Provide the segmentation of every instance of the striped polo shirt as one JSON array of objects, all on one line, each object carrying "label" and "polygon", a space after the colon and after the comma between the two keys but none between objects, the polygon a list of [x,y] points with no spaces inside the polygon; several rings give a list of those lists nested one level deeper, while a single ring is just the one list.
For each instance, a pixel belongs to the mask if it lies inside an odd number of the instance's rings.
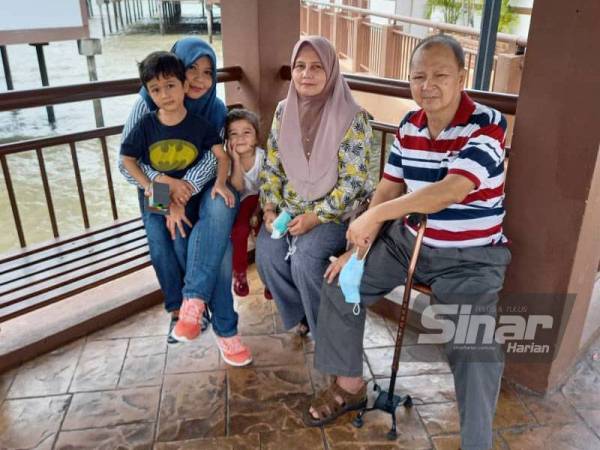
[{"label": "striped polo shirt", "polygon": [[427,117],[423,110],[409,112],[400,124],[382,177],[395,182],[404,182],[409,193],[441,180],[448,174],[456,174],[466,177],[475,184],[474,190],[459,203],[453,204],[437,213],[429,214],[424,243],[433,247],[460,248],[501,244],[507,241],[503,234],[502,223],[505,212],[503,205],[505,173],[504,169],[506,120],[498,111],[474,102],[463,91],[459,107],[452,121],[435,140],[431,138],[427,125]]}]

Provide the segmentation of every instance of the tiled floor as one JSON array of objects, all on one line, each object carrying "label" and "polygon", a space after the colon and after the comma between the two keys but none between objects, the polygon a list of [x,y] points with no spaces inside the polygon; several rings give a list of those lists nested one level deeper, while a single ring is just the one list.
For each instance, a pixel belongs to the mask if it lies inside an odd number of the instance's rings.
[{"label": "tiled floor", "polygon": [[[348,416],[323,429],[309,429],[302,426],[301,415],[308,397],[327,384],[326,378],[312,369],[314,343],[283,331],[273,303],[264,299],[256,273],[250,273],[251,296],[237,301],[241,331],[254,352],[255,362],[250,368],[232,369],[223,363],[214,344],[212,332],[206,332],[197,342],[167,346],[165,336],[169,319],[159,306],[153,308],[39,358],[0,376],[0,449],[199,449],[282,450],[305,449],[429,449],[446,450],[459,448],[458,421],[452,377],[446,364],[440,362],[441,352],[437,347],[415,346],[416,335],[410,331],[405,339],[398,389],[413,396],[415,405],[412,409],[398,409],[399,437],[394,443],[386,440],[390,417],[379,412],[367,415],[363,429],[354,429]],[[495,449],[557,449],[600,449],[600,347],[598,343],[561,391],[547,398],[532,396],[505,385],[502,389],[495,421]],[[369,315],[365,342],[365,373],[379,377],[385,386],[393,348],[392,324],[375,315]]]}]

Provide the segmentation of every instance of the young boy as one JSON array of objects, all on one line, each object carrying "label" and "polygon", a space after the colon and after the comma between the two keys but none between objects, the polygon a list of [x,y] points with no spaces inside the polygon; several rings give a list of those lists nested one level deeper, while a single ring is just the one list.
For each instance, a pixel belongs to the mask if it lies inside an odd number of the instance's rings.
[{"label": "young boy", "polygon": [[[121,155],[124,167],[144,189],[147,197],[151,195],[151,182],[137,164],[138,159],[162,173],[156,180],[168,184],[171,190],[188,190],[181,179],[185,174],[187,169],[193,166],[200,158],[202,149],[210,148],[218,162],[217,180],[214,186],[215,193],[221,195],[229,205],[234,202],[234,196],[226,185],[227,176],[229,169],[229,159],[222,147],[222,140],[215,128],[203,117],[188,113],[184,105],[184,100],[188,87],[183,64],[176,56],[168,52],[152,52],[139,65],[140,80],[159,109],[142,117],[121,145]],[[178,214],[183,212],[184,205],[174,202],[169,219],[185,237],[182,223],[186,221]],[[182,196],[172,195],[174,199]]]},{"label": "young boy", "polygon": [[[186,188],[180,184],[186,182],[181,180],[187,170],[195,165],[202,155],[203,150],[210,148],[218,161],[217,177],[212,190],[212,196],[221,195],[228,206],[235,206],[235,195],[227,188],[226,183],[229,166],[229,159],[222,147],[222,141],[216,129],[203,117],[189,113],[184,106],[184,100],[188,85],[183,64],[174,54],[167,52],[154,52],[147,56],[139,65],[140,79],[159,110],[143,116],[122,143],[120,152],[124,167],[144,189],[146,197],[151,194],[152,184],[138,165],[139,160],[162,173],[156,180],[170,185],[171,191],[171,202],[165,224],[174,240],[177,236],[186,237],[185,224],[192,227],[189,217],[191,211],[186,212],[186,205],[175,201],[180,195],[174,195],[174,191]],[[196,298],[184,298],[178,320],[172,320],[172,338],[179,341],[186,341],[196,338],[200,332],[199,319],[205,308],[204,299]],[[165,231],[146,226],[149,244],[152,247],[152,233]],[[248,349],[242,348],[248,357],[238,358],[238,362],[252,361]],[[185,262],[183,258],[183,264],[186,271],[192,270]],[[153,258],[152,262],[155,267],[160,263]],[[240,346],[236,337],[236,349],[240,350]]]}]

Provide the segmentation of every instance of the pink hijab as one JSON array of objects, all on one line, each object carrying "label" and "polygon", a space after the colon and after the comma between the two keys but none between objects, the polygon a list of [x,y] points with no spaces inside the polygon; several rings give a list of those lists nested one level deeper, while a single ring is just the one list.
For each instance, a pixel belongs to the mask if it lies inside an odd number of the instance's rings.
[{"label": "pink hijab", "polygon": [[300,49],[305,45],[310,45],[318,55],[326,73],[326,83],[322,92],[316,96],[306,97],[299,97],[292,80],[290,84],[282,118],[279,136],[279,154],[286,174],[295,191],[305,200],[311,201],[324,197],[332,190],[338,179],[338,153],[341,142],[360,108],[353,98],[350,90],[339,69],[339,63],[335,49],[326,38],[315,36],[308,36],[299,40],[293,50],[291,62],[293,68]]}]

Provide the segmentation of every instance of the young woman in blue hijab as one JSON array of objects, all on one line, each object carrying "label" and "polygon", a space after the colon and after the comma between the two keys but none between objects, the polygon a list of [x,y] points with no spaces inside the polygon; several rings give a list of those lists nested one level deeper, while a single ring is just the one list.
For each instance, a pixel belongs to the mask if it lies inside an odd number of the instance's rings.
[{"label": "young woman in blue hijab", "polygon": [[[139,194],[142,217],[150,238],[159,241],[150,255],[164,296],[165,308],[171,315],[168,342],[177,342],[170,333],[179,320],[182,301],[182,290],[187,279],[203,287],[204,293],[203,299],[211,311],[213,328],[218,337],[217,342],[225,360],[236,365],[244,365],[251,362],[250,352],[241,343],[237,334],[238,315],[234,310],[231,289],[232,277],[230,231],[238,209],[228,207],[220,196],[211,199],[211,187],[216,175],[217,160],[211,151],[207,151],[198,163],[186,173],[182,180],[169,180],[171,197],[182,204],[186,204],[186,216],[190,210],[194,211],[188,219],[193,225],[185,239],[178,235],[173,240],[166,226],[164,217],[145,211],[143,207],[144,192],[139,188]],[[222,133],[228,109],[216,94],[217,73],[216,68],[216,55],[210,45],[196,37],[187,37],[176,42],[171,51],[181,59],[185,66],[188,89],[185,105],[188,112],[204,117]],[[123,140],[143,115],[150,113],[158,109],[143,86],[123,130]],[[193,315],[189,316],[184,306],[181,313],[182,322],[178,328],[186,321],[186,329],[196,335],[194,327],[200,328]],[[140,164],[144,172],[151,180],[161,181],[161,174],[150,167]],[[120,171],[130,183],[137,184],[120,165]]]}]

